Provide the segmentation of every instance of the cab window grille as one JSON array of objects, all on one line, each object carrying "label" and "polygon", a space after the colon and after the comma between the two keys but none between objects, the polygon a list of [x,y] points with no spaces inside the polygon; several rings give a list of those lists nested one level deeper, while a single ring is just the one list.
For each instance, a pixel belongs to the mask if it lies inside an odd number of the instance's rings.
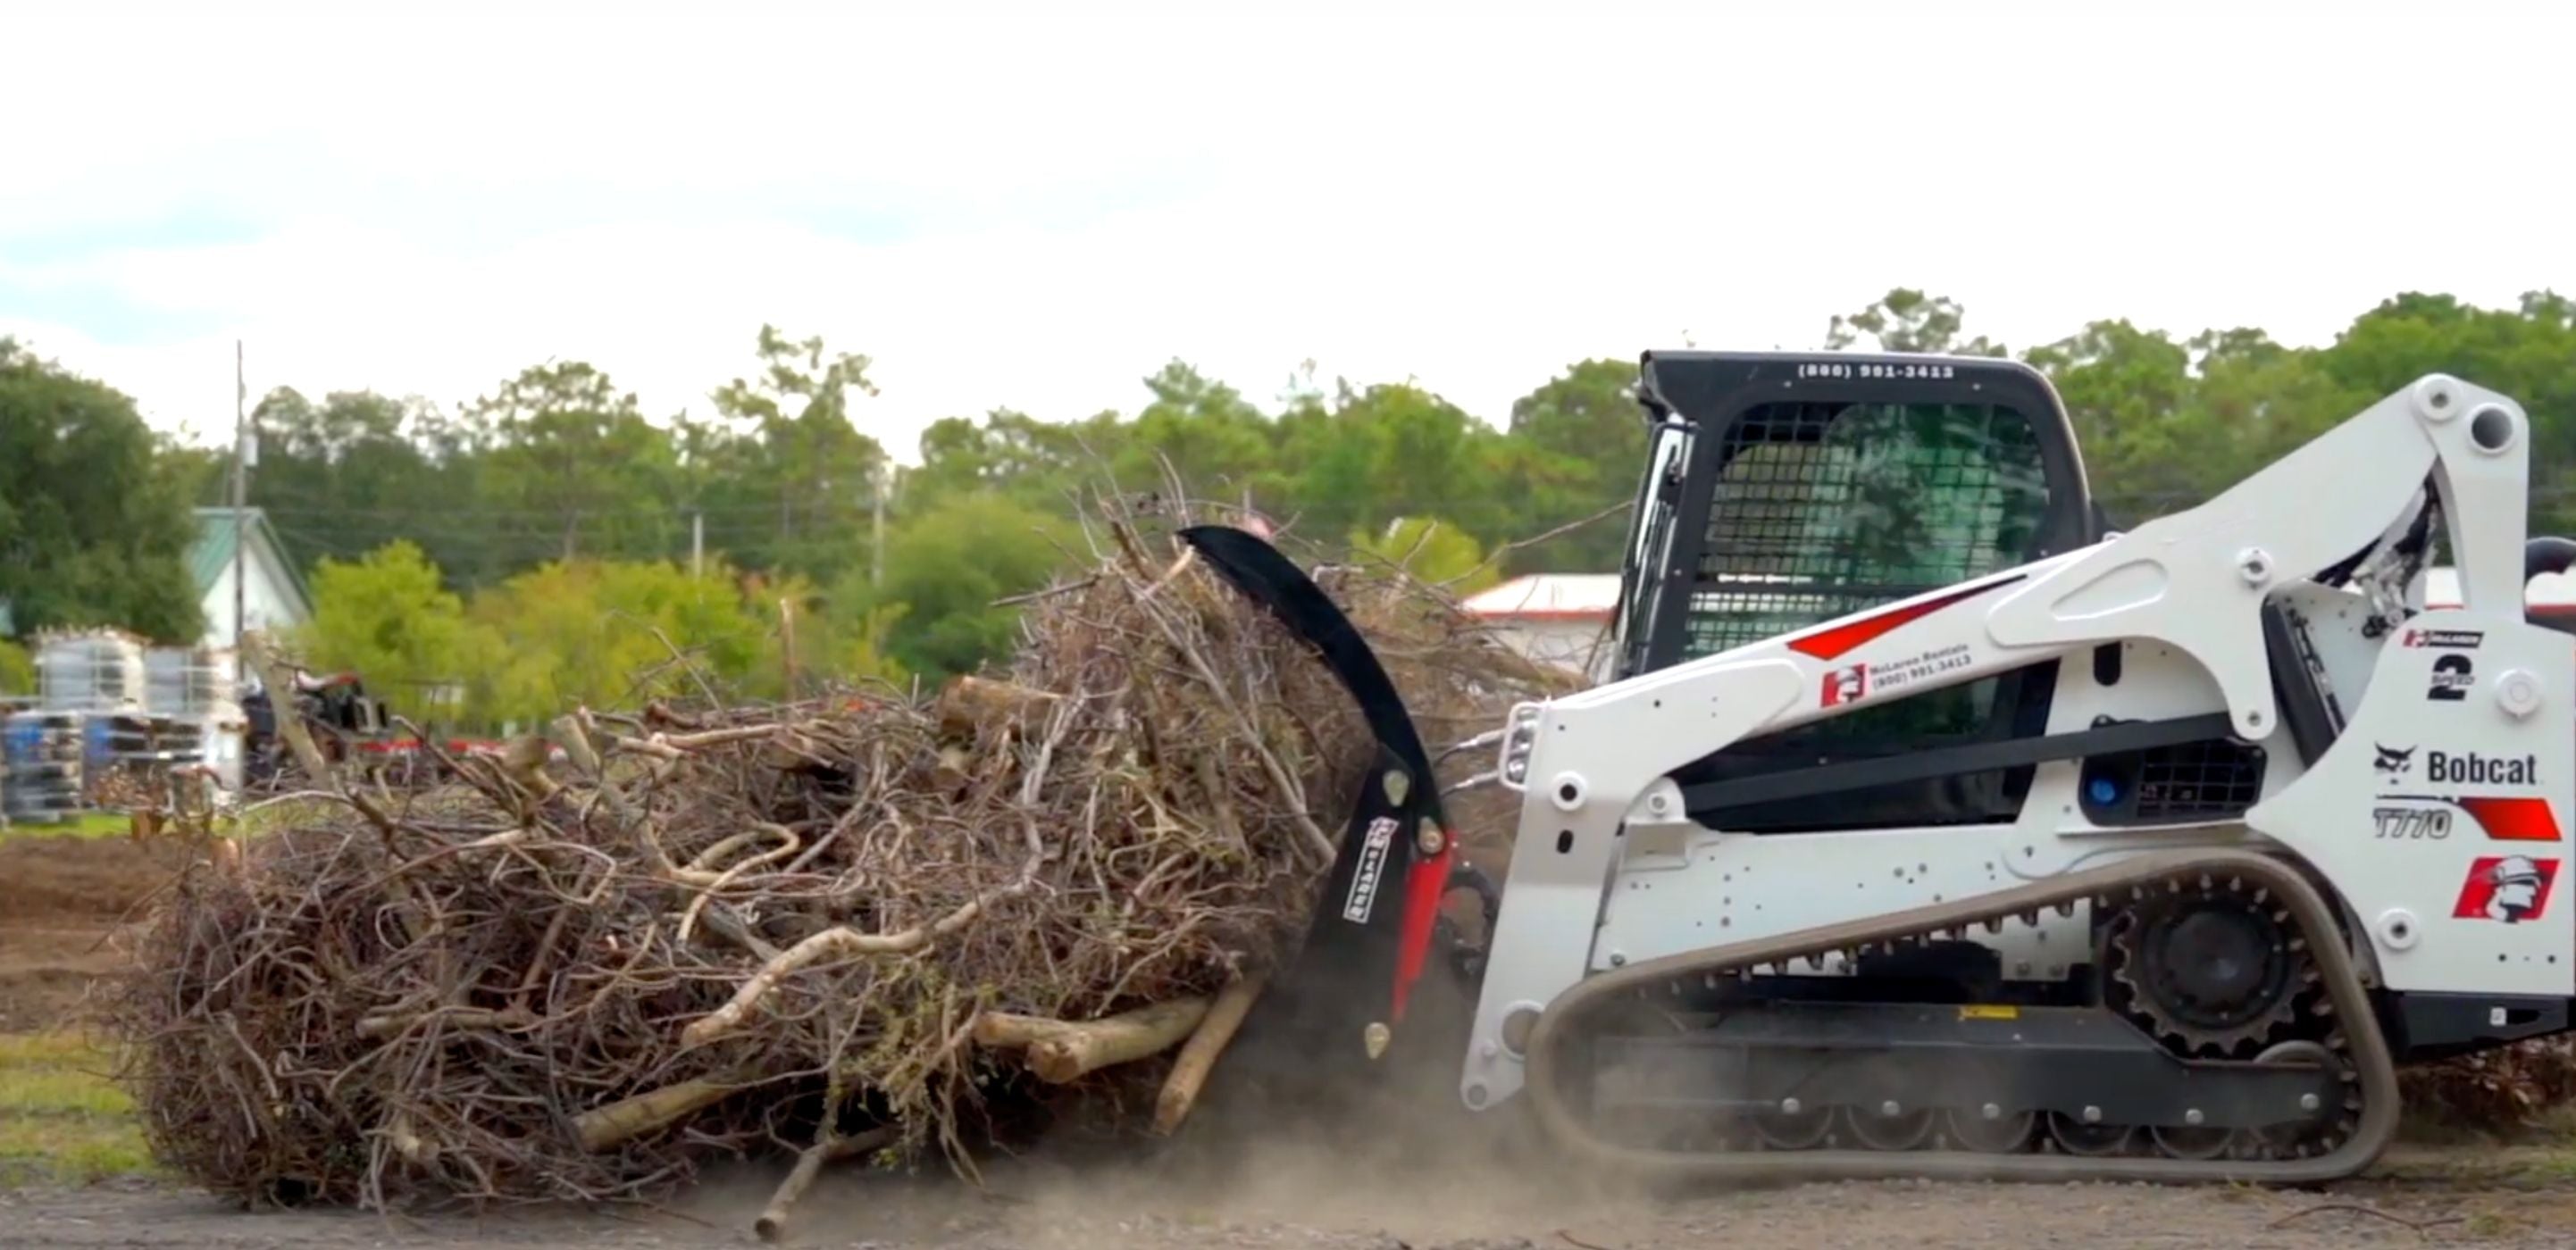
[{"label": "cab window grille", "polygon": [[[1805,630],[1830,620],[2025,563],[2033,558],[2049,500],[2041,451],[2032,423],[2019,410],[1996,405],[1781,402],[1749,409],[1724,432],[1680,659],[1686,660]],[[1823,723],[1832,736],[1970,732],[1987,719],[1998,685],[1989,679],[1900,701]]]}]

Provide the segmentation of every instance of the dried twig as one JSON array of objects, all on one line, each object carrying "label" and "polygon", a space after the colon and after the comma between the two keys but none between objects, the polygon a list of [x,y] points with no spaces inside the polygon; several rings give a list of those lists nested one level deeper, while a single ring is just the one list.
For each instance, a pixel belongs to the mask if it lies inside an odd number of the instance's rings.
[{"label": "dried twig", "polygon": [[1436,583],[1443,589],[1456,585],[1495,566],[1509,553],[1543,543],[1627,511],[1634,507],[1634,500],[1623,501],[1582,518],[1531,536],[1499,544],[1474,567]]},{"label": "dried twig", "polygon": [[2463,1217],[2444,1217],[2427,1220],[2413,1220],[2361,1204],[2335,1202],[2316,1205],[2291,1213],[2271,1222],[2267,1227],[2277,1229],[2299,1219],[2326,1212],[2340,1212],[2366,1215],[2403,1226],[2420,1233],[2436,1227],[2463,1222]]},{"label": "dried twig", "polygon": [[788,1209],[810,1186],[824,1164],[881,1149],[895,1141],[896,1132],[890,1125],[850,1136],[827,1135],[799,1154],[797,1162],[754,1223],[755,1232],[764,1241],[775,1241],[785,1233]]}]

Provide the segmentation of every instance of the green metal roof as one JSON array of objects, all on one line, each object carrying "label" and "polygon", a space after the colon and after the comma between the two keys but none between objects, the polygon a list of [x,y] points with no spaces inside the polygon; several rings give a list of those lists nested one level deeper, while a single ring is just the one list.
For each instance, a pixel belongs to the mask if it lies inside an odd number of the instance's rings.
[{"label": "green metal roof", "polygon": [[[234,509],[227,507],[196,507],[197,535],[187,555],[194,586],[200,596],[210,591],[235,557],[235,536]],[[247,508],[244,526],[254,556],[267,559],[283,572],[286,585],[304,616],[312,615],[311,595],[300,569],[289,558],[261,508]]]}]

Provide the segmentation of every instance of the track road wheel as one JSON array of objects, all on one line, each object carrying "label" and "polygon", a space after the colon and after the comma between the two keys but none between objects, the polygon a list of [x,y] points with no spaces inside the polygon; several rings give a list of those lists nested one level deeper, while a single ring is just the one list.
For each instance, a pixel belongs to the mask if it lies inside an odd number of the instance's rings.
[{"label": "track road wheel", "polygon": [[2203,1160],[2221,1158],[2226,1152],[2236,1137],[2232,1130],[2217,1128],[2158,1126],[2148,1132],[2159,1152],[2173,1158]]},{"label": "track road wheel", "polygon": [[2007,1154],[2019,1152],[2030,1139],[2037,1125],[2037,1115],[2029,1112],[2007,1115],[1991,1103],[1979,1108],[1950,1108],[1943,1115],[1946,1138],[1955,1148],[1977,1153]]},{"label": "track road wheel", "polygon": [[1864,1146],[1872,1150],[1895,1152],[1916,1150],[1928,1142],[1941,1120],[1937,1109],[1906,1110],[1891,1102],[1878,1107],[1851,1107],[1843,1110],[1843,1117],[1852,1136]]},{"label": "track road wheel", "polygon": [[2064,1153],[2086,1157],[2106,1157],[2124,1153],[2132,1143],[2136,1130],[2131,1126],[2093,1124],[2052,1111],[2047,1117],[2048,1136]]},{"label": "track road wheel", "polygon": [[1751,1118],[1754,1131],[1765,1146],[1779,1150],[1807,1150],[1826,1144],[1836,1119],[1829,1107],[1804,1107],[1795,1099],[1786,1099],[1779,1108],[1757,1112]]}]

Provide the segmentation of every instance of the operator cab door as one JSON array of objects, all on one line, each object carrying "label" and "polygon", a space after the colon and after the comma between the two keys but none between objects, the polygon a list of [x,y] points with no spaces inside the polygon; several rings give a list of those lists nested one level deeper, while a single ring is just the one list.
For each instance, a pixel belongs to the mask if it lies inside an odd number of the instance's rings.
[{"label": "operator cab door", "polygon": [[[1788,635],[1837,618],[2097,542],[2102,532],[2067,416],[2046,380],[2030,368],[2002,359],[1821,354],[1650,352],[1642,359],[1640,398],[1659,424],[1632,527],[1614,678],[1628,676]],[[1912,696],[1735,745],[1674,775],[1682,785],[2043,733],[2057,668],[2053,661],[1987,679]],[[2012,821],[2033,770],[2026,766],[1693,815],[1715,827],[1758,832]]]}]

